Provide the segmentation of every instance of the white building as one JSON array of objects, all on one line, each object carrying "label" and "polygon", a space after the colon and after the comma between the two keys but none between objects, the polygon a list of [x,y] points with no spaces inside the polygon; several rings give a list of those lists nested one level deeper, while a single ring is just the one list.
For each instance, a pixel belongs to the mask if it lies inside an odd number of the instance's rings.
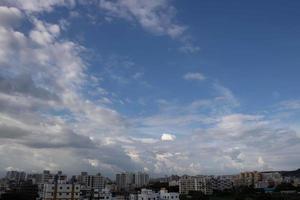
[{"label": "white building", "polygon": [[129,199],[130,200],[179,200],[179,193],[171,192],[169,193],[167,190],[163,189],[158,193],[155,192],[149,189],[141,189],[141,192],[137,194],[130,194]]},{"label": "white building", "polygon": [[161,189],[159,193],[160,195],[160,200],[179,200],[179,193],[175,192],[167,192],[169,191],[165,189]]},{"label": "white building", "polygon": [[142,189],[140,194],[138,194],[138,198],[136,199],[141,200],[160,200],[160,196],[159,193],[155,193],[154,191],[147,189]]},{"label": "white building", "polygon": [[42,200],[54,200],[52,199],[59,200],[79,200],[80,198],[80,185],[76,184],[68,184],[62,183],[58,183],[56,184],[44,184],[41,196]]},{"label": "white building", "polygon": [[168,184],[170,187],[173,186],[179,186],[179,181],[177,180],[172,180],[168,182]]},{"label": "white building", "polygon": [[76,178],[78,179],[78,183],[87,188],[88,189],[99,189],[97,190],[102,191],[105,187],[105,177],[104,177],[99,173],[95,175],[88,175],[88,173],[87,172],[83,172]]},{"label": "white building", "polygon": [[92,193],[92,200],[112,200],[112,196],[111,192],[107,191],[109,190],[104,190],[94,189]]},{"label": "white building", "polygon": [[182,194],[187,194],[191,191],[200,191],[204,194],[206,195],[210,195],[213,193],[211,177],[201,176],[189,176],[185,175],[181,177],[179,181],[179,192]]}]

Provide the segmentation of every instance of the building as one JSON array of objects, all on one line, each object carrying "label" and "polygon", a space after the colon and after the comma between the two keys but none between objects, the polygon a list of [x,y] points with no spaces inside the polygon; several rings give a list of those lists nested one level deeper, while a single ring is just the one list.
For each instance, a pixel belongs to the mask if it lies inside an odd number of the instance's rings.
[{"label": "building", "polygon": [[116,174],[116,182],[118,190],[126,190],[129,186],[130,185],[134,183],[134,181],[133,174],[131,173],[125,172],[127,173],[124,173]]},{"label": "building", "polygon": [[54,177],[54,175],[49,172],[51,171],[47,170],[44,170],[41,176],[41,183],[51,183],[53,181]]},{"label": "building", "polygon": [[211,177],[201,176],[189,176],[185,175],[181,177],[179,181],[179,192],[182,194],[187,194],[191,191],[200,191],[204,194],[206,195],[210,195],[213,193]]},{"label": "building", "polygon": [[135,181],[134,183],[136,187],[141,187],[145,186],[149,184],[149,175],[147,173],[139,172],[135,174]]},{"label": "building", "polygon": [[251,186],[253,186],[263,179],[262,174],[262,173],[255,171],[251,172],[244,172],[240,173],[239,177],[238,178],[238,185]]},{"label": "building", "polygon": [[169,187],[179,186],[179,181],[175,180],[172,180],[168,182]]},{"label": "building", "polygon": [[261,173],[262,179],[263,180],[267,182],[271,185],[277,186],[278,185],[283,182],[283,178],[281,174],[278,172],[263,172]]},{"label": "building", "polygon": [[99,173],[95,175],[88,175],[88,173],[86,172],[82,172],[77,178],[79,184],[88,189],[96,189],[100,191],[102,191],[105,187],[105,177],[104,177]]},{"label": "building", "polygon": [[10,186],[9,190],[3,191],[2,195],[0,192],[0,199],[5,200],[30,200],[37,199],[38,197],[38,186],[30,181],[24,181],[19,184],[11,187]]},{"label": "building", "polygon": [[112,193],[107,190],[104,190],[94,189],[92,193],[92,197],[91,200],[112,200]]},{"label": "building", "polygon": [[148,185],[149,181],[149,176],[147,173],[139,172],[135,173],[129,172],[123,172],[125,173],[116,174],[116,182],[118,190],[125,190],[127,191],[138,187],[142,187]]},{"label": "building", "polygon": [[137,195],[139,197],[136,199],[141,200],[160,200],[160,196],[159,193],[155,193],[154,191],[147,189],[141,189],[141,193]]},{"label": "building", "polygon": [[171,192],[169,192],[165,189],[161,189],[160,192],[157,193],[152,190],[148,189],[141,189],[141,192],[137,194],[130,194],[129,199],[130,200],[179,200],[179,193]]},{"label": "building", "polygon": [[179,193],[175,192],[167,192],[169,191],[165,189],[161,189],[159,193],[160,194],[159,197],[160,195],[160,200],[179,200]]},{"label": "building", "polygon": [[41,195],[41,199],[44,200],[79,200],[80,198],[80,185],[76,184],[58,183],[46,183],[48,184],[44,184],[42,193]]},{"label": "building", "polygon": [[231,177],[227,176],[216,176],[218,177],[214,177],[211,179],[212,187],[213,190],[220,191],[229,190],[233,188],[233,182]]},{"label": "building", "polygon": [[26,173],[25,172],[13,171],[8,171],[6,174],[6,179],[10,181],[13,181],[18,184],[22,181],[24,181],[26,177]]}]

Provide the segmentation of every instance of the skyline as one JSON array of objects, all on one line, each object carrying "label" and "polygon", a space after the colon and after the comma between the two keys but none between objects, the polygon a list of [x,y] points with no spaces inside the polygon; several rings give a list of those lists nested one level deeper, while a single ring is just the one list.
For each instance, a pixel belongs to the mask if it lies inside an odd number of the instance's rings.
[{"label": "skyline", "polygon": [[0,171],[10,170],[39,171],[46,169],[53,171],[61,169],[69,174],[81,171],[100,172],[108,176],[123,171],[144,171],[153,175],[188,174],[233,174],[242,171],[292,170],[300,167],[300,129],[299,122],[300,112],[299,66],[300,57],[295,53],[300,51],[299,31],[299,10],[300,2],[294,1],[285,4],[278,0],[261,2],[256,0],[249,2],[192,1],[188,3],[176,0],[141,1],[135,0],[60,0],[44,1],[0,0],[0,119]]}]

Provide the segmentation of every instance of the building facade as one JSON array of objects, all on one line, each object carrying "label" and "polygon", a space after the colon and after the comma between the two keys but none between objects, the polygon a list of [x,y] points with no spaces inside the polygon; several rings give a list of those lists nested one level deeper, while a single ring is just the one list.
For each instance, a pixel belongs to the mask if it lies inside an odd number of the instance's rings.
[{"label": "building facade", "polygon": [[61,183],[63,184],[58,183],[52,184],[44,184],[42,194],[41,196],[42,200],[80,200],[80,185],[76,184],[71,184]]},{"label": "building facade", "polygon": [[213,193],[211,177],[199,176],[187,176],[185,175],[181,177],[179,181],[179,192],[182,194],[187,194],[191,191],[199,191],[206,195],[210,195]]},{"label": "building facade", "polygon": [[79,184],[88,189],[96,189],[100,191],[104,189],[105,187],[105,177],[104,177],[99,173],[95,175],[90,175],[86,172],[82,172],[77,178]]}]

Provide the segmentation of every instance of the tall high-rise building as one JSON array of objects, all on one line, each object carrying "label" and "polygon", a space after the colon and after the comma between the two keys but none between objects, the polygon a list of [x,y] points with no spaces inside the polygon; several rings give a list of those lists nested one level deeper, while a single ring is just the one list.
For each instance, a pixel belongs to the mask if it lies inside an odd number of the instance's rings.
[{"label": "tall high-rise building", "polygon": [[135,174],[135,185],[136,187],[140,187],[148,185],[149,181],[149,175],[147,173],[139,172]]},{"label": "tall high-rise building", "polygon": [[101,191],[101,190],[105,188],[105,177],[104,177],[99,173],[95,175],[88,175],[88,173],[86,172],[82,172],[78,177],[78,183],[82,185],[88,189],[97,189]]},{"label": "tall high-rise building", "polygon": [[126,190],[144,186],[148,185],[149,181],[149,176],[147,173],[139,172],[135,173],[129,172],[123,172],[125,173],[116,174],[116,183],[119,191],[120,190]]}]

